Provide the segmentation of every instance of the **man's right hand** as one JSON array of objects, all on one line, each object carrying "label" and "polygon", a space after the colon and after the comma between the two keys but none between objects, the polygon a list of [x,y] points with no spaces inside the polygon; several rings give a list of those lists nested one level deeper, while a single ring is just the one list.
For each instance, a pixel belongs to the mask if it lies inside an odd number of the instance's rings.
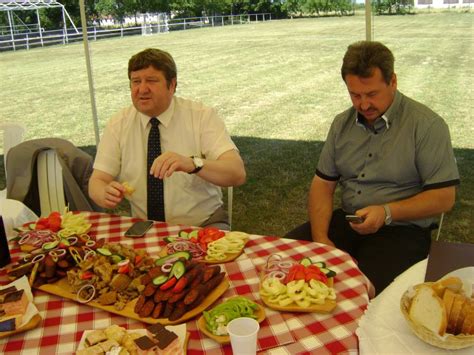
[{"label": "man's right hand", "polygon": [[113,181],[111,182],[105,186],[104,191],[103,202],[104,200],[104,207],[109,208],[115,208],[122,200],[124,196],[124,194],[126,190],[124,186],[118,182],[117,181]]}]

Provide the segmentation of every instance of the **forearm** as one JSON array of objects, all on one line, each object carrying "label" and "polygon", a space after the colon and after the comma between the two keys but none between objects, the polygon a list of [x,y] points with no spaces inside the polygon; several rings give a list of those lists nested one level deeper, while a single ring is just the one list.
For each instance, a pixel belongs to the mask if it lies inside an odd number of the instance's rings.
[{"label": "forearm", "polygon": [[315,242],[327,242],[329,238],[328,235],[328,231],[333,211],[333,196],[336,183],[323,182],[320,178],[316,177],[313,180],[310,191],[308,205],[309,217],[311,224],[312,237]]},{"label": "forearm", "polygon": [[216,160],[204,160],[204,167],[196,174],[201,178],[216,185],[223,187],[234,186],[240,186],[246,181],[246,173],[244,164],[238,152],[234,151],[229,151],[224,153]]},{"label": "forearm", "polygon": [[424,191],[410,198],[390,203],[388,205],[391,211],[393,221],[415,220],[439,215],[452,209],[455,201],[455,186]]},{"label": "forearm", "polygon": [[91,177],[88,186],[89,197],[98,205],[102,207],[106,207],[104,195],[104,192],[106,185],[107,187],[107,183],[99,179],[92,176]]}]

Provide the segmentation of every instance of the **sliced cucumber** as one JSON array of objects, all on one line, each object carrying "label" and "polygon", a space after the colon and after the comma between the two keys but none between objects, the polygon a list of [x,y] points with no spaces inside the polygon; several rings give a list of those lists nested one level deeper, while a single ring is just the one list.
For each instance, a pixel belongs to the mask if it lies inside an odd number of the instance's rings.
[{"label": "sliced cucumber", "polygon": [[[113,263],[116,264],[122,261],[123,259],[124,261],[124,257],[120,255],[116,254],[112,254],[111,256],[110,254],[110,257]],[[108,250],[107,248],[106,250]]]},{"label": "sliced cucumber", "polygon": [[328,278],[336,276],[336,272],[334,272],[334,271],[324,267],[320,268],[320,269]]},{"label": "sliced cucumber", "polygon": [[166,243],[171,243],[176,241],[177,239],[177,237],[167,237],[164,239]]},{"label": "sliced cucumber", "polygon": [[168,276],[166,275],[160,275],[156,277],[152,280],[153,285],[158,286],[162,284],[168,280]]},{"label": "sliced cucumber", "polygon": [[177,260],[173,265],[172,269],[170,270],[169,277],[175,276],[177,278],[175,279],[180,279],[184,274],[186,272],[186,268],[184,262]]},{"label": "sliced cucumber", "polygon": [[187,260],[190,260],[192,257],[191,253],[187,251],[180,251],[160,258],[155,261],[155,265],[157,266],[161,266],[170,260],[175,259],[183,258]]},{"label": "sliced cucumber", "polygon": [[51,250],[55,248],[59,245],[59,240],[54,241],[48,242],[43,244],[42,248],[45,250]]},{"label": "sliced cucumber", "polygon": [[326,264],[323,262],[317,262],[313,264],[317,266],[321,269],[324,268],[326,268]]},{"label": "sliced cucumber", "polygon": [[188,232],[187,232],[183,230],[181,230],[178,234],[179,237],[182,238],[189,239]]},{"label": "sliced cucumber", "polygon": [[301,264],[306,267],[307,266],[311,265],[312,263],[311,259],[307,257],[305,257],[300,261],[300,265]]},{"label": "sliced cucumber", "polygon": [[199,231],[198,230],[194,230],[188,233],[188,237],[189,239],[194,238],[196,238],[197,240]]},{"label": "sliced cucumber", "polygon": [[112,254],[112,253],[109,249],[105,248],[97,248],[96,251],[100,254],[106,256],[111,256]]}]

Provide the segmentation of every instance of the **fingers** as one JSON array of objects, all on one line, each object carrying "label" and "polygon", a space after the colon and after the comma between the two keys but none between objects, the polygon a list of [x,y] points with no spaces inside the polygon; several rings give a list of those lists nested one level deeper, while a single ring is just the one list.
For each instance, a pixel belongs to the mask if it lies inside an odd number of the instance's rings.
[{"label": "fingers", "polygon": [[153,163],[149,173],[155,177],[160,179],[164,179],[165,177],[169,177],[176,171],[186,171],[186,166],[187,160],[191,160],[191,159],[178,154],[173,152],[166,152],[161,155],[155,159]]},{"label": "fingers", "polygon": [[104,190],[104,204],[106,208],[114,208],[122,201],[125,190],[124,186],[116,181],[113,181],[107,185]]},{"label": "fingers", "polygon": [[355,214],[364,218],[364,222],[358,224],[354,223],[350,223],[351,228],[359,234],[364,235],[376,233],[380,228],[380,227],[384,225],[384,211],[381,215],[380,206],[370,206],[356,211]]}]

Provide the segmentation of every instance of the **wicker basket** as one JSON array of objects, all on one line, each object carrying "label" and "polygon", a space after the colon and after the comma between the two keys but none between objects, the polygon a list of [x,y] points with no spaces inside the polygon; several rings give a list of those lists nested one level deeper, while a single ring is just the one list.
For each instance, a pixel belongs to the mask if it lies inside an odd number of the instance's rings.
[{"label": "wicker basket", "polygon": [[436,334],[427,328],[412,321],[409,316],[409,309],[411,304],[410,291],[406,291],[403,295],[400,301],[400,308],[408,324],[415,334],[422,340],[434,346],[444,349],[448,349],[450,350],[466,348],[474,345],[474,335],[458,335],[446,334],[442,337]]}]

